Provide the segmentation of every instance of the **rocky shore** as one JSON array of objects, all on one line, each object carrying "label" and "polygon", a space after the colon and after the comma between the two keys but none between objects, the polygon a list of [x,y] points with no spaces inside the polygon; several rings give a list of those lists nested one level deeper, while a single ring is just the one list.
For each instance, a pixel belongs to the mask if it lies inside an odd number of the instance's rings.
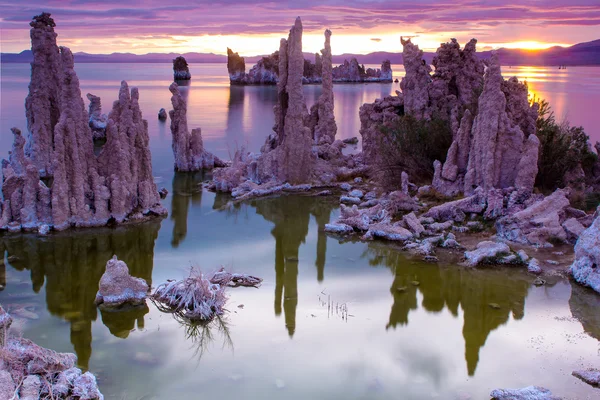
[{"label": "rocky shore", "polygon": [[38,400],[44,398],[62,399],[103,400],[103,396],[98,388],[95,376],[89,372],[84,373],[76,366],[77,358],[75,354],[69,353],[58,353],[39,346],[27,339],[11,335],[10,328],[13,319],[8,315],[0,305],[0,399]]}]

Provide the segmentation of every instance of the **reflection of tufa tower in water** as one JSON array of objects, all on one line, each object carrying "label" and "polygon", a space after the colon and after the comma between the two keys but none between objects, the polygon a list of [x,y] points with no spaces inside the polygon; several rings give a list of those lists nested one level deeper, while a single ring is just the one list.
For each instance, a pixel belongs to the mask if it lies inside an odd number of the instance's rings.
[{"label": "reflection of tufa tower in water", "polygon": [[[329,222],[331,211],[336,205],[323,204],[322,199],[315,199],[314,197],[286,196],[285,197],[255,201],[250,204],[256,208],[257,214],[261,215],[267,220],[276,224],[271,232],[276,241],[275,250],[275,271],[276,275],[274,305],[275,315],[279,316],[284,310],[285,324],[290,338],[294,335],[296,327],[296,310],[298,302],[298,290],[297,285],[299,257],[299,249],[308,234],[311,213],[313,213],[320,228],[317,246],[316,261],[318,280],[323,281],[326,253],[326,242],[327,238],[322,230],[322,226]],[[318,200],[320,205],[315,206]]]},{"label": "reflection of tufa tower in water", "polygon": [[[423,299],[421,305],[426,311],[434,313],[441,312],[446,308],[457,318],[459,314],[459,306],[462,310],[464,323],[462,332],[465,343],[465,359],[469,376],[474,376],[479,360],[479,351],[484,345],[490,333],[508,321],[511,313],[514,319],[521,319],[524,315],[524,303],[530,284],[525,275],[513,274],[508,275],[502,270],[485,270],[453,268],[441,268],[437,265],[411,262],[398,252],[373,243],[369,248],[370,262],[376,265],[385,265],[395,271],[395,277],[390,289],[393,299],[389,320],[386,329],[409,324],[409,311],[418,309],[417,290],[421,293]],[[418,281],[418,286],[412,283]]]},{"label": "reflection of tufa tower in water", "polygon": [[[155,241],[160,227],[160,220],[147,223],[112,229],[102,228],[91,231],[66,232],[54,235],[50,238],[40,238],[34,235],[3,236],[0,241],[8,255],[19,261],[11,265],[19,270],[30,269],[33,290],[38,293],[46,282],[46,304],[50,313],[70,322],[70,338],[78,358],[78,366],[87,370],[92,352],[92,322],[97,319],[97,309],[94,302],[100,278],[104,272],[107,261],[114,255],[127,263],[131,275],[143,278],[151,285]],[[134,327],[143,328],[145,315],[148,311],[147,306],[120,313],[102,312],[102,320],[114,336],[126,338]]]}]

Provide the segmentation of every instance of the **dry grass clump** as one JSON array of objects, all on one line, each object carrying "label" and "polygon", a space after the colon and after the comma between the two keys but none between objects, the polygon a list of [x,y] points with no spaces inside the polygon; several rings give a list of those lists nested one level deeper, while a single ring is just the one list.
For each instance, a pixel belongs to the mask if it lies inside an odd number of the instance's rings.
[{"label": "dry grass clump", "polygon": [[183,319],[192,320],[212,320],[215,316],[224,314],[224,308],[227,298],[225,292],[226,286],[213,283],[201,273],[201,271],[192,267],[189,276],[183,280],[177,281],[169,281],[158,286],[151,297],[155,302],[160,311],[173,313]]},{"label": "dry grass clump", "polygon": [[171,313],[183,320],[195,321],[202,320],[211,320],[217,316],[223,315],[227,298],[225,291],[227,287],[248,286],[257,287],[263,280],[249,275],[228,273],[223,267],[208,279],[199,269],[192,267],[188,277],[179,281],[169,281],[157,287],[151,298],[161,311]]}]

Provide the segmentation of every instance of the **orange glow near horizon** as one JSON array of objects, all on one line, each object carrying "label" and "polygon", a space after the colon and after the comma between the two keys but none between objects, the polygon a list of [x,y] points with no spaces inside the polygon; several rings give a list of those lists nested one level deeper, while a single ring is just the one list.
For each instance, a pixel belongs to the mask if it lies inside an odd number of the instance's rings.
[{"label": "orange glow near horizon", "polygon": [[504,43],[491,43],[487,44],[485,43],[481,43],[481,46],[490,47],[495,49],[499,48],[518,49],[529,50],[533,51],[547,49],[556,46],[564,47],[568,47],[572,45],[568,43],[550,43],[531,40],[526,41],[519,41]]},{"label": "orange glow near horizon", "polygon": [[[245,57],[270,54],[279,49],[279,41],[284,36],[276,34],[267,35],[213,35],[191,36],[173,36],[169,38],[147,38],[141,37],[116,39],[112,44],[111,41],[89,38],[85,40],[62,38],[61,44],[70,47],[75,53],[80,51],[98,54],[106,54],[115,52],[140,54],[153,53],[183,53],[194,52],[203,53],[226,54],[227,47]],[[362,54],[384,51],[394,53],[402,52],[402,47],[400,43],[400,36],[411,37],[411,32],[402,32],[379,35],[373,40],[374,35],[346,34],[337,34],[333,33],[331,41],[334,56],[345,53]],[[569,47],[570,43],[548,43],[537,41],[521,41],[502,43],[489,43],[482,41],[477,46],[479,51],[502,48],[523,49],[534,51],[556,46]],[[435,52],[440,44],[457,35],[441,36],[437,35],[419,35],[413,38],[413,42],[426,52]],[[318,52],[322,49],[324,39],[322,33],[307,32],[303,37],[303,50],[308,53]],[[467,43],[467,39],[459,40],[461,46]]]}]

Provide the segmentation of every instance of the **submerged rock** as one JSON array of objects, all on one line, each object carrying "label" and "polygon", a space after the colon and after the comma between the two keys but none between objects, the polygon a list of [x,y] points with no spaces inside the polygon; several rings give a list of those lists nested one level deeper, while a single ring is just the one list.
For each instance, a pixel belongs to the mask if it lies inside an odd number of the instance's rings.
[{"label": "submerged rock", "polygon": [[173,64],[174,80],[176,81],[187,80],[191,80],[191,75],[189,69],[188,64],[186,60],[183,56],[179,56],[173,59]]},{"label": "submerged rock", "polygon": [[475,250],[465,252],[465,265],[472,267],[485,263],[498,263],[499,257],[507,255],[510,251],[509,246],[504,243],[500,243],[488,241],[483,241],[478,244]]},{"label": "submerged rock", "polygon": [[159,111],[158,115],[158,119],[161,121],[166,121],[168,115],[165,109],[163,108],[162,107]]},{"label": "submerged rock", "polygon": [[490,394],[493,400],[560,400],[560,398],[552,395],[551,391],[545,388],[536,386],[530,386],[525,388],[519,389],[497,389],[493,390]]},{"label": "submerged rock", "polygon": [[100,279],[98,292],[96,296],[95,303],[107,307],[118,307],[125,304],[138,305],[144,303],[148,295],[149,287],[145,279],[132,277],[129,273],[129,270],[125,262],[118,260],[116,256],[112,256],[114,257],[106,263],[106,270]]},{"label": "submerged rock", "polygon": [[573,371],[572,375],[593,386],[598,387],[600,386],[600,369],[590,368],[586,370],[579,370]]},{"label": "submerged rock", "polygon": [[56,35],[48,13],[47,18],[35,17],[31,25],[32,48],[34,55],[30,92],[26,104],[26,108],[30,133],[26,142],[19,129],[13,128],[14,139],[13,148],[8,160],[3,160],[3,198],[0,228],[16,232],[22,230],[45,230],[47,226],[59,231],[73,227],[103,226],[113,220],[118,223],[143,219],[166,214],[166,210],[161,204],[153,178],[147,123],[143,120],[138,101],[139,95],[135,87],[130,93],[126,82],[122,82],[119,97],[109,115],[106,130],[107,141],[98,156],[94,154],[92,134],[74,67],[73,55],[67,47],[56,47]]},{"label": "submerged rock", "polygon": [[187,103],[180,92],[177,83],[173,82],[170,86],[169,89],[172,94],[171,101],[173,108],[169,113],[171,121],[170,127],[172,135],[172,147],[174,155],[174,163],[175,171],[199,171],[203,169],[212,169],[215,167],[223,167],[227,164],[217,157],[204,149],[200,128],[192,129],[191,134],[188,129],[187,122]]},{"label": "submerged rock", "polygon": [[570,273],[577,282],[583,285],[588,286],[600,294],[600,216],[597,216],[591,226],[584,231],[580,236],[575,246],[575,259],[569,270]]},{"label": "submerged rock", "polygon": [[539,262],[536,258],[532,258],[528,261],[527,266],[528,272],[536,274],[538,274],[542,273],[542,270],[540,264],[539,266]]}]

